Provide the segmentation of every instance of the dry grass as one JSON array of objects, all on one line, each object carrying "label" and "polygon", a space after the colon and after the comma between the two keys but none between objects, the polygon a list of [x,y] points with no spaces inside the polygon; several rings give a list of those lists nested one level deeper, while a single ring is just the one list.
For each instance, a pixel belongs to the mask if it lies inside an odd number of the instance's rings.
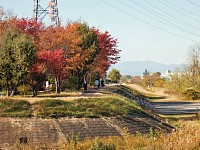
[{"label": "dry grass", "polygon": [[[161,135],[153,133],[150,132],[148,135],[143,135],[139,134],[135,135],[128,135],[124,136],[124,140],[118,137],[102,139],[98,140],[107,145],[111,144],[109,145],[115,144],[115,149],[118,150],[132,150],[136,149],[141,150],[196,150],[200,149],[200,122],[194,121],[189,121],[185,122],[176,122],[181,125],[177,131],[169,134],[161,134]],[[82,150],[84,149],[88,149],[93,145],[94,145],[96,141],[86,140],[85,142],[77,144],[76,149]],[[65,144],[65,148],[66,150],[69,145]]]},{"label": "dry grass", "polygon": [[[60,143],[54,147],[48,147],[48,149],[69,150],[99,150],[103,149],[108,150],[199,150],[200,148],[200,122],[198,121],[178,121],[177,124],[179,124],[179,128],[175,132],[168,134],[164,134],[154,133],[151,131],[146,135],[139,134],[139,133],[135,135],[126,135],[122,138],[118,137],[102,138],[95,139],[93,140],[89,139],[82,142],[78,142],[75,140],[69,140],[65,143]],[[25,145],[20,147],[22,149],[38,149],[33,146],[34,145],[30,146]],[[38,144],[37,147],[39,148]]]},{"label": "dry grass", "polygon": [[165,119],[178,120],[190,120],[198,118],[197,115],[198,114],[181,114],[169,115],[165,115],[159,114],[160,117]]},{"label": "dry grass", "polygon": [[197,119],[200,120],[200,109],[196,114]]}]

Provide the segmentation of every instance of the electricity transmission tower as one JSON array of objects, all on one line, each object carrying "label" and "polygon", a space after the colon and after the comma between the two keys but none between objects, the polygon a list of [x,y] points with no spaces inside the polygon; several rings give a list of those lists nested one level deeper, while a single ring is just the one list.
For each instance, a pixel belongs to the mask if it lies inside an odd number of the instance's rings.
[{"label": "electricity transmission tower", "polygon": [[50,15],[49,16],[51,20],[51,24],[54,26],[57,26],[59,24],[58,9],[57,0],[51,0],[47,3],[49,4],[45,6],[47,7],[42,7],[41,1],[43,0],[34,0],[34,4],[33,13],[36,20],[38,22],[42,21],[45,17],[46,15]]}]

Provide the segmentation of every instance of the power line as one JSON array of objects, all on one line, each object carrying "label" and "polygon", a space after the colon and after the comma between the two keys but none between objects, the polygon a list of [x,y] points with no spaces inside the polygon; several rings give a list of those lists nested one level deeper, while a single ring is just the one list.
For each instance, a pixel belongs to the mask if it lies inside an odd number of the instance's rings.
[{"label": "power line", "polygon": [[148,22],[133,15],[119,8],[104,0],[100,0],[103,2],[119,11],[133,18],[138,20],[151,26],[158,29],[170,34],[180,38],[194,42],[198,42],[196,41],[195,41],[186,37],[176,34],[160,27],[155,25]]},{"label": "power line", "polygon": [[195,16],[200,17],[200,15],[196,14],[194,14],[194,13],[183,8],[168,1],[169,0],[164,0],[164,1],[173,6],[180,9],[181,10],[186,12],[190,14]]},{"label": "power line", "polygon": [[185,22],[182,20],[174,16],[160,8],[154,5],[146,0],[142,0],[144,1],[153,7],[167,15],[170,16],[170,17],[175,19],[177,23],[178,22],[182,24],[185,24],[187,26],[195,29],[200,30],[200,28],[195,27],[192,25],[186,22]]},{"label": "power line", "polygon": [[194,2],[190,0],[185,0],[188,1],[192,4],[198,7],[200,7],[200,5],[196,3],[194,3]]},{"label": "power line", "polygon": [[[161,20],[160,20],[145,13],[136,9],[129,5],[125,3],[120,0],[117,0],[117,1],[130,8],[136,11],[149,17],[152,19],[153,19],[163,24],[173,28],[177,28],[176,29],[186,33],[200,37],[200,35],[194,33],[179,26],[178,26],[175,24],[169,21],[164,18],[157,15],[158,14],[153,13],[150,11],[148,11],[159,18],[163,19]],[[135,3],[131,1],[134,5],[135,4],[138,6],[142,8],[144,7],[142,7],[139,5],[136,4],[138,3]],[[161,21],[163,20],[166,22]]]},{"label": "power line", "polygon": [[192,18],[186,14],[183,13],[175,9],[167,4],[160,0],[156,0],[159,2],[171,9],[186,17],[190,19],[199,23],[200,23],[200,21],[196,20],[197,19]]},{"label": "power line", "polygon": [[[176,22],[183,25],[187,26],[189,25],[186,25],[177,21],[174,19],[167,16],[164,16],[163,18],[163,14],[160,13],[151,9],[150,9],[147,7],[141,4],[131,0],[129,0],[130,2],[138,6],[143,9],[144,9],[149,12],[155,16],[157,16],[157,17],[162,19],[163,20],[164,20],[169,23],[177,27],[182,28],[180,29],[187,31],[185,32],[190,32],[190,35],[191,34],[196,35],[193,33],[191,31],[187,30],[186,30],[183,28],[179,26],[178,26],[172,22],[167,20],[168,19],[164,19],[167,18],[174,21],[175,22]],[[200,30],[200,28],[195,28],[198,30]],[[159,13],[161,16],[161,17],[158,15]],[[198,36],[200,35],[196,34]]]}]

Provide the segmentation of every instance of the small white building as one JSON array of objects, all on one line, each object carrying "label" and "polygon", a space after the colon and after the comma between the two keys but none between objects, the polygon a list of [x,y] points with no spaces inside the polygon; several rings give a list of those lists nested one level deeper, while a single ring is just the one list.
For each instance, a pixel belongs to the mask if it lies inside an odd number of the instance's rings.
[{"label": "small white building", "polygon": [[167,79],[165,80],[171,81],[172,77],[171,76],[175,74],[173,73],[169,70],[168,69],[165,73],[161,73],[161,76],[159,76],[163,79]]}]

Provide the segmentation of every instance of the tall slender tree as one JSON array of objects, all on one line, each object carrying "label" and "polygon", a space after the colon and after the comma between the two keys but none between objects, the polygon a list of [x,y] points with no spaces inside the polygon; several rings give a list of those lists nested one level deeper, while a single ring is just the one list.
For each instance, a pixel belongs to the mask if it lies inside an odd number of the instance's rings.
[{"label": "tall slender tree", "polygon": [[[11,95],[13,94],[15,88],[22,82],[28,71],[28,66],[29,68],[32,64],[35,56],[35,51],[33,43],[31,38],[26,36],[25,34],[21,34],[18,30],[14,28],[10,28],[3,33],[0,39],[0,74],[2,83],[5,88],[6,86],[7,91],[12,90],[12,94]],[[8,91],[6,95],[9,95]]]}]

